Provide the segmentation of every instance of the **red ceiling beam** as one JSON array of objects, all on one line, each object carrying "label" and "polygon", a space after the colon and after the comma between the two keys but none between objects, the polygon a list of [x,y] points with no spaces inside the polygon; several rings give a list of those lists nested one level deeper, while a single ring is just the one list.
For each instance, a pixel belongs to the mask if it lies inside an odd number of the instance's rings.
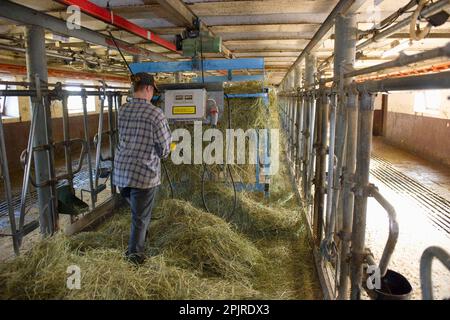
[{"label": "red ceiling beam", "polygon": [[357,79],[356,82],[361,82],[375,80],[380,80],[390,78],[398,78],[416,75],[428,74],[433,73],[442,72],[450,69],[450,62],[441,63],[421,68],[411,69],[379,75],[371,76]]},{"label": "red ceiling beam", "polygon": [[[65,70],[49,68],[48,71],[48,76],[51,77],[67,79],[102,80],[108,81],[128,83],[130,81],[128,76],[97,74],[97,73],[77,71],[71,70]],[[26,66],[21,65],[0,63],[0,72],[4,73],[8,73],[15,76],[18,75],[27,75],[27,71]]]},{"label": "red ceiling beam", "polygon": [[116,14],[112,11],[105,8],[99,6],[89,1],[85,0],[54,0],[68,6],[73,5],[78,6],[81,12],[100,20],[106,23],[145,39],[150,41],[163,47],[173,52],[177,52],[175,44],[160,37],[155,34],[149,30],[143,28],[120,16]]}]

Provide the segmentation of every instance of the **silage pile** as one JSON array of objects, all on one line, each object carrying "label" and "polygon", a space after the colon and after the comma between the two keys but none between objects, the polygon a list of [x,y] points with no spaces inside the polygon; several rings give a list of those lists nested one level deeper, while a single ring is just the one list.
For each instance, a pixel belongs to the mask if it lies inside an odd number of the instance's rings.
[{"label": "silage pile", "polygon": [[[319,296],[310,250],[300,208],[289,185],[285,166],[273,180],[273,191],[269,199],[250,193],[239,193],[237,208],[233,215],[226,218],[204,211],[198,187],[201,166],[186,168],[170,168],[175,177],[186,177],[187,188],[178,185],[177,200],[169,199],[163,191],[153,213],[146,250],[149,257],[143,266],[135,267],[122,258],[127,246],[130,223],[129,208],[124,208],[96,230],[69,237],[58,235],[40,243],[28,253],[12,261],[0,265],[0,299],[7,299],[313,299]],[[81,273],[81,290],[69,290],[66,286],[68,266],[79,266]],[[227,211],[232,205],[232,190],[220,189],[216,194]],[[262,121],[260,114],[254,113],[254,119],[245,119],[247,125],[255,125]],[[271,125],[278,125],[274,116],[275,102],[271,96]],[[253,107],[260,108],[260,101],[255,100],[245,104],[243,108]],[[251,175],[253,171],[248,168],[234,168],[235,172]],[[233,119],[239,122],[239,106],[236,106]]]}]

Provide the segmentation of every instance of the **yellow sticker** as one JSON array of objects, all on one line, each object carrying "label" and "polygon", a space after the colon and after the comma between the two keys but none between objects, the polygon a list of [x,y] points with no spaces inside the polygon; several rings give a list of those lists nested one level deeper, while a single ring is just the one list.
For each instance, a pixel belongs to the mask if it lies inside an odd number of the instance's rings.
[{"label": "yellow sticker", "polygon": [[172,109],[172,114],[175,115],[195,115],[196,113],[196,106],[173,106]]}]

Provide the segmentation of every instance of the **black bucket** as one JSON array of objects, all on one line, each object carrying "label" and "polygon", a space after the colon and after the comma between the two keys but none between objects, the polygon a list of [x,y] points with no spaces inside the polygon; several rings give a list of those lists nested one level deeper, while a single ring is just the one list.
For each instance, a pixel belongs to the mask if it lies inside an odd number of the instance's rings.
[{"label": "black bucket", "polygon": [[392,270],[388,269],[385,276],[381,280],[381,289],[374,289],[376,295],[375,298],[377,300],[409,300],[411,296],[412,291],[412,287],[408,280],[402,275]]}]

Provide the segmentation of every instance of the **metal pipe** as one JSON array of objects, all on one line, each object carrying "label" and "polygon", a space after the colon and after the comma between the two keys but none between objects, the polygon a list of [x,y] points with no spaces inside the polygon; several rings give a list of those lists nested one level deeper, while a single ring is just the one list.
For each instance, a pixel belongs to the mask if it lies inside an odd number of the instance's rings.
[{"label": "metal pipe", "polygon": [[[331,209],[330,213],[326,215],[330,217],[333,215],[342,216],[340,215],[339,204],[341,185],[342,169],[344,162],[344,150],[347,131],[345,112],[345,98],[343,94],[339,94],[337,100],[336,114],[335,137],[334,157],[336,162],[335,166],[332,171],[333,171],[333,180],[332,193],[328,196],[332,198]],[[331,235],[328,235],[327,238],[331,240]],[[334,230],[328,229],[332,231]]]},{"label": "metal pipe", "polygon": [[370,194],[386,211],[388,215],[389,219],[389,232],[388,239],[381,258],[379,264],[380,274],[383,278],[386,274],[389,262],[395,249],[396,244],[398,239],[399,231],[399,226],[396,217],[396,212],[394,208],[379,192],[376,187],[372,185],[370,188]]},{"label": "metal pipe", "polygon": [[[409,91],[416,90],[439,89],[450,89],[450,71],[445,72],[433,73],[428,74],[386,79],[366,81],[362,83],[353,83],[347,87],[347,89],[361,92],[365,91],[375,93],[393,91]],[[4,93],[4,91],[0,91],[0,95]],[[331,92],[336,92],[336,90],[331,90]]]},{"label": "metal pipe", "polygon": [[307,195],[307,165],[309,157],[308,150],[308,142],[310,133],[309,122],[309,117],[310,101],[309,96],[305,94],[304,96],[303,111],[303,126],[302,124],[303,129],[302,134],[303,134],[302,145],[303,156],[302,157],[303,161],[302,162],[302,168],[301,172],[302,176],[301,181],[302,179],[302,193],[304,201],[306,201]]},{"label": "metal pipe", "polygon": [[415,63],[442,57],[450,57],[450,42],[445,46],[420,53],[412,55],[401,55],[395,60],[383,63],[373,66],[349,72],[344,75],[345,78],[353,77],[372,73],[392,68],[406,66],[412,63]]},{"label": "metal pipe", "polygon": [[446,89],[450,88],[450,71],[438,73],[407,77],[386,79],[369,81],[362,83],[355,84],[355,88],[359,91],[377,92],[396,91],[424,90],[429,89]]},{"label": "metal pipe", "polygon": [[297,121],[297,109],[298,111],[297,99],[294,97],[291,98],[292,102],[292,116],[291,135],[290,133],[291,139],[291,149],[290,151],[291,165],[294,169],[294,173],[295,172],[296,152],[296,146],[297,142],[296,139],[296,135],[297,129],[296,131],[297,124],[296,119]]},{"label": "metal pipe", "polygon": [[116,144],[115,143],[115,131],[116,129],[114,125],[115,121],[114,122],[113,104],[115,101],[113,103],[113,98],[112,96],[108,96],[108,118],[109,140],[109,150],[110,154],[111,168],[110,185],[111,193],[114,195],[116,192],[116,190],[113,179],[114,165],[114,160],[115,156],[114,153]]},{"label": "metal pipe", "polygon": [[[333,191],[334,176],[335,156],[335,149],[336,127],[336,113],[337,109],[336,102],[337,98],[335,94],[333,94],[330,101],[330,125],[329,136],[328,159],[328,164],[327,187],[326,216],[326,221],[330,221],[332,217],[331,216],[332,209]],[[328,237],[331,232],[327,230],[326,237]]]},{"label": "metal pipe", "polygon": [[[63,132],[63,140],[66,142],[70,141],[70,137],[69,116],[68,107],[67,102],[68,104],[68,99],[66,95],[63,95],[62,100],[62,110]],[[71,144],[64,145],[66,171],[68,175],[68,181],[70,188],[72,192],[74,191],[73,186],[73,176],[72,165],[71,148]]]},{"label": "metal pipe", "polygon": [[[103,137],[103,125],[104,105],[105,97],[104,95],[100,95],[100,103],[99,118],[98,122],[97,143],[96,147],[95,168],[95,179],[94,183],[95,193],[98,190],[100,173],[101,149]],[[104,94],[105,90],[100,91]]]},{"label": "metal pipe", "polygon": [[328,97],[324,94],[321,94],[318,98],[318,102],[316,110],[316,138],[315,142],[316,154],[315,181],[314,210],[313,220],[314,234],[316,245],[320,246],[322,240],[323,224],[324,202],[325,186],[326,164],[326,158],[327,154],[326,142],[328,131],[328,119],[330,106]]},{"label": "metal pipe", "polygon": [[317,93],[313,92],[310,98],[310,114],[311,118],[308,124],[310,127],[310,133],[308,144],[308,149],[309,157],[308,161],[307,185],[307,194],[308,206],[312,206],[312,195],[311,191],[312,191],[313,178],[315,167],[315,157],[317,156],[315,153],[314,143],[316,136],[317,131],[316,120],[316,94]]},{"label": "metal pipe", "polygon": [[23,228],[25,220],[26,208],[26,197],[28,193],[30,180],[31,164],[33,157],[32,157],[34,142],[36,126],[36,121],[32,120],[37,118],[38,108],[32,108],[32,115],[30,121],[30,127],[27,146],[27,152],[26,163],[24,169],[23,181],[22,185],[20,201],[20,210],[19,225],[18,229],[20,234],[19,237],[19,245],[21,245]]},{"label": "metal pipe", "polygon": [[[13,90],[9,89],[7,90],[0,90],[0,95],[8,97],[13,96],[18,97],[22,96],[27,97],[34,97],[38,94],[36,90]],[[100,92],[96,91],[83,91],[84,89],[81,91],[65,91],[64,94],[68,96],[80,96],[84,95],[89,96],[98,96],[102,95]],[[53,92],[50,90],[44,90],[46,89],[42,90],[42,94],[50,94]],[[117,95],[120,93],[116,91],[117,92],[106,92],[106,95]],[[124,92],[119,92],[122,93],[126,93]]]},{"label": "metal pipe", "polygon": [[1,170],[1,175],[3,179],[4,185],[5,194],[7,205],[13,244],[13,248],[16,255],[20,254],[19,247],[20,249],[19,238],[17,233],[16,222],[16,218],[14,213],[14,209],[12,197],[12,190],[8,164],[7,154],[6,150],[3,123],[2,113],[0,113],[0,148],[1,156],[0,160]]},{"label": "metal pipe", "polygon": [[[116,50],[115,44],[110,37],[106,36],[99,32],[94,31],[81,26],[78,28],[73,28],[69,29],[65,20],[59,19],[50,15],[37,11],[26,6],[9,1],[3,0],[0,3],[0,16],[25,25],[33,25],[42,27],[55,33],[64,35],[75,38],[104,47]],[[123,51],[130,54],[146,56],[151,59],[158,61],[173,61],[162,54],[151,51],[121,40],[116,40],[116,42]]]},{"label": "metal pipe", "polygon": [[[338,88],[337,105],[334,111],[334,132],[329,133],[334,135],[335,141],[330,143],[330,156],[328,169],[329,179],[329,184],[327,200],[327,232],[326,236],[328,242],[334,241],[333,236],[336,229],[336,222],[339,221],[338,227],[341,235],[345,234],[342,240],[338,262],[339,278],[338,299],[345,299],[348,292],[348,280],[349,266],[347,258],[349,250],[349,238],[351,233],[353,210],[353,195],[346,190],[341,190],[343,178],[345,186],[345,173],[353,169],[356,161],[356,154],[347,151],[356,149],[356,134],[357,120],[356,93],[346,92],[344,88],[350,84],[353,79],[343,77],[345,70],[354,68],[356,57],[357,22],[355,15],[344,16],[340,15],[336,19],[336,26],[335,31],[336,37],[335,42],[334,81]],[[334,168],[336,156],[337,162]]]},{"label": "metal pipe", "polygon": [[436,258],[450,271],[450,254],[443,249],[439,247],[435,246],[431,246],[424,251],[421,257],[420,264],[420,275],[422,295],[422,300],[433,300],[432,272],[432,263],[434,258]]},{"label": "metal pipe", "polygon": [[[357,50],[361,50],[377,42],[382,39],[386,38],[398,31],[406,27],[410,24],[413,14],[407,18],[401,21],[389,28],[388,28],[381,32],[376,34],[371,38],[357,45]],[[428,6],[428,7],[423,9],[419,17],[420,18],[427,18],[445,9],[450,4],[450,0],[441,0]]]},{"label": "metal pipe", "polygon": [[311,199],[311,192],[313,166],[314,162],[313,146],[314,142],[315,125],[315,91],[314,93],[316,66],[316,57],[313,55],[308,55],[306,61],[306,76],[305,74],[307,88],[312,89],[308,97],[306,124],[306,143],[305,152],[306,156],[304,157],[306,162],[305,169],[304,178],[304,185],[305,199],[308,205],[308,213]]},{"label": "metal pipe", "polygon": [[307,45],[302,51],[301,53],[294,63],[289,69],[282,81],[283,82],[291,71],[306,57],[311,53],[314,48],[322,39],[334,25],[335,18],[340,14],[346,12],[355,2],[355,0],[340,0],[333,9],[329,15],[321,25],[317,31]]},{"label": "metal pipe", "polygon": [[292,124],[291,120],[292,106],[292,102],[290,98],[288,96],[287,101],[288,105],[287,124],[287,136],[288,148],[287,153],[288,161],[292,160],[291,159],[290,157],[291,151],[290,153],[291,147],[291,138],[292,140],[291,133],[291,124]]},{"label": "metal pipe", "polygon": [[[387,29],[382,32],[378,33],[371,38],[362,43],[357,46],[357,50],[360,50],[384,38],[386,38],[393,34],[399,30],[408,26],[411,20],[412,14],[410,17],[405,19],[391,27],[392,28]],[[445,9],[445,7],[449,5],[449,0],[441,0],[441,1],[431,5],[422,11],[420,17],[423,18],[427,18],[432,15]],[[328,57],[322,65],[322,66],[327,64],[331,62],[331,60],[336,56],[333,54]],[[325,81],[327,83],[332,81],[331,77]],[[389,17],[385,19],[386,21]]]},{"label": "metal pipe", "polygon": [[367,203],[369,180],[370,159],[372,143],[373,117],[374,110],[373,97],[369,92],[362,92],[360,95],[359,107],[358,140],[356,174],[355,199],[354,212],[351,241],[352,245],[351,250],[351,300],[359,300],[362,288],[361,284],[362,280],[362,267],[365,256],[365,237],[366,225]]},{"label": "metal pipe", "polygon": [[55,170],[54,159],[55,158],[54,154],[52,128],[52,121],[50,105],[51,105],[51,101],[48,96],[42,96],[42,105],[44,108],[44,126],[46,129],[46,137],[45,135],[46,146],[49,146],[46,151],[48,156],[47,168],[49,177],[48,182],[50,193],[50,198],[48,201],[47,214],[51,228],[49,231],[49,235],[53,235],[58,229],[59,217],[57,209],[58,204],[57,200],[56,187],[56,183],[57,183]]},{"label": "metal pipe", "polygon": [[[74,87],[89,88],[98,89],[103,87],[103,85],[89,85],[78,83],[49,83],[48,82],[47,87]],[[29,82],[17,81],[0,81],[1,86],[2,85],[6,85],[17,86],[29,87],[33,84]],[[109,86],[106,82],[105,84],[107,89],[124,90],[129,90],[130,88],[129,87],[125,87]]]},{"label": "metal pipe", "polygon": [[92,2],[84,0],[55,0],[58,2],[70,6],[75,5],[84,13],[116,27],[131,33],[139,37],[152,42],[164,48],[177,53],[176,45],[173,43],[158,36],[149,30],[145,29],[126,19],[116,14],[111,10],[99,6]]},{"label": "metal pipe", "polygon": [[[14,52],[26,53],[26,49],[24,48],[8,46],[9,45],[0,44],[0,49],[1,49]],[[68,61],[75,61],[75,59],[74,57],[70,57],[60,54],[49,52],[47,50],[46,54],[47,56],[62,59]]]},{"label": "metal pipe", "polygon": [[[299,173],[301,162],[302,153],[301,148],[302,128],[303,118],[302,120],[303,110],[303,103],[302,96],[298,93],[296,98],[297,102],[297,118],[296,123],[297,121],[296,134],[296,153],[295,160],[296,158],[295,167],[295,179],[297,180],[299,177]],[[299,92],[299,89],[296,91]]]},{"label": "metal pipe", "polygon": [[[88,165],[89,183],[91,199],[91,204],[93,210],[95,208],[96,198],[96,194],[94,188],[93,173],[92,169],[91,154],[91,147],[89,133],[88,115],[87,108],[87,97],[84,93],[81,97],[82,98],[83,114],[84,133],[86,142],[87,142],[87,159]],[[85,91],[83,88],[82,92]]]},{"label": "metal pipe", "polygon": [[[341,228],[339,231],[339,235],[341,239],[340,256],[339,267],[341,271],[340,275],[338,295],[338,300],[346,299],[348,295],[348,286],[349,264],[347,258],[349,254],[351,232],[352,232],[353,213],[354,203],[354,195],[353,190],[356,166],[357,139],[358,115],[358,110],[356,104],[357,95],[353,92],[349,92],[347,99],[346,117],[347,129],[345,163],[345,169],[343,173],[343,186],[342,209],[342,217]],[[335,223],[331,222],[332,226]]]},{"label": "metal pipe", "polygon": [[[43,82],[42,88],[45,89],[48,78],[48,73],[45,52],[45,31],[41,26],[26,26],[26,34],[25,34],[27,45],[26,59],[28,76],[28,81],[34,82],[34,87],[37,91]],[[45,105],[44,106],[42,97],[30,98],[32,108],[38,110],[35,118],[30,121],[35,121],[35,136],[33,140],[34,147],[48,144],[47,137],[51,137],[51,127],[44,124],[50,124],[51,120],[49,110],[45,110],[50,107]],[[45,235],[51,235],[56,231],[53,223],[54,217],[50,216],[53,214],[49,206],[52,202],[52,191],[50,186],[37,189],[40,218],[40,223],[41,233]],[[38,184],[50,179],[50,174],[48,166],[52,161],[50,153],[45,152],[40,152],[34,157],[36,176],[36,181]]]}]

